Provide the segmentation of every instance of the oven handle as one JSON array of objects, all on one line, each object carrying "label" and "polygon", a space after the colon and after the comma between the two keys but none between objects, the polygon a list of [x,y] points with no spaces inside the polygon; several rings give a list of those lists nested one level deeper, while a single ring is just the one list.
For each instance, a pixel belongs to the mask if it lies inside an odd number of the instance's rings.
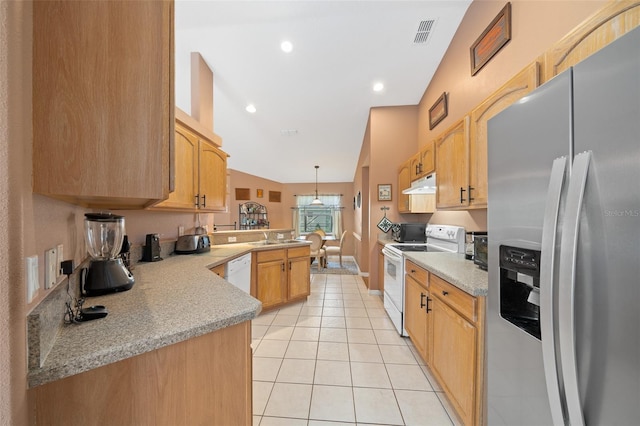
[{"label": "oven handle", "polygon": [[402,262],[403,257],[401,256],[403,255],[398,255],[391,250],[385,247],[382,249],[382,253],[383,253],[385,257],[389,257],[390,260],[398,262]]}]

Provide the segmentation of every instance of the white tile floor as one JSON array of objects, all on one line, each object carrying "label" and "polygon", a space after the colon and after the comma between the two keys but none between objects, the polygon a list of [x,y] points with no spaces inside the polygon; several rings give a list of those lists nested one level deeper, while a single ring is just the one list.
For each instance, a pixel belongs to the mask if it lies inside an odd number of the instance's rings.
[{"label": "white tile floor", "polygon": [[311,294],[306,301],[262,314],[253,321],[253,422],[254,426],[293,425],[317,426],[326,425],[451,425],[459,423],[451,413],[443,393],[433,379],[408,338],[400,338],[387,316],[380,296],[369,295],[362,279],[353,275],[317,275],[312,275]]}]

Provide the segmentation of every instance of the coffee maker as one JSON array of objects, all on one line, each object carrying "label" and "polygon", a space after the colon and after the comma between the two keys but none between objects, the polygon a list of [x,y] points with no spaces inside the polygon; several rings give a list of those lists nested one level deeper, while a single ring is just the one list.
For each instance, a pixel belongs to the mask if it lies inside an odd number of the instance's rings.
[{"label": "coffee maker", "polygon": [[88,252],[92,259],[82,285],[82,293],[86,296],[95,296],[120,291],[130,290],[134,283],[134,277],[124,264],[122,259],[119,255],[123,243],[125,230],[124,225],[124,217],[107,213],[87,213],[84,220],[85,234],[85,240]]}]

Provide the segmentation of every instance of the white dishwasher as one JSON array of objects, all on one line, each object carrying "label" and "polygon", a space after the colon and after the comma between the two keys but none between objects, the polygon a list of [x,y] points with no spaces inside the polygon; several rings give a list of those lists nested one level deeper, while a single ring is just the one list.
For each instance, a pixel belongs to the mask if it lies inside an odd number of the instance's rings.
[{"label": "white dishwasher", "polygon": [[225,269],[225,275],[224,279],[249,294],[250,292],[251,268],[251,254],[249,253],[227,262]]}]

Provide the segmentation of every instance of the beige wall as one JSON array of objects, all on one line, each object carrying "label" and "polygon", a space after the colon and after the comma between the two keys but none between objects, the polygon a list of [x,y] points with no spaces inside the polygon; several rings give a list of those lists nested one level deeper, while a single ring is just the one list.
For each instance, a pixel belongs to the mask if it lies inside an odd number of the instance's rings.
[{"label": "beige wall", "polygon": [[[399,215],[397,207],[397,202],[399,193],[398,182],[398,166],[414,152],[417,145],[418,115],[417,106],[400,106],[396,107],[384,107],[372,108],[370,112],[370,158],[368,179],[370,199],[369,207],[370,217],[368,226],[369,242],[366,248],[369,277],[369,289],[376,290],[380,288],[377,270],[377,235],[383,232],[376,226],[385,214],[379,209],[384,206],[391,208],[386,212],[388,219],[394,222],[416,221],[420,219],[411,215]],[[379,184],[388,184],[392,184],[392,201],[377,201],[377,188]]]},{"label": "beige wall", "polygon": [[[235,188],[248,188],[250,192],[250,200],[267,206],[270,228],[292,228],[292,207],[296,206],[296,195],[310,195],[315,193],[315,183],[281,183],[231,169],[229,173],[230,179],[230,207],[228,213],[215,213],[214,218],[215,224],[230,224],[234,222],[239,223],[238,205],[248,200],[236,200],[235,195]],[[328,183],[318,182],[318,194],[343,194],[342,198],[344,229],[353,232],[354,214],[352,205],[353,193],[352,183]],[[353,255],[354,249],[353,237],[349,237],[346,241],[344,250],[347,255]],[[269,202],[268,191],[281,191],[281,202]],[[257,189],[263,189],[263,198],[257,198]],[[230,228],[220,228],[220,230],[227,230]]]},{"label": "beige wall", "polygon": [[[0,9],[0,424],[25,424],[27,416],[26,391],[25,316],[37,301],[28,306],[25,300],[24,257],[36,254],[40,256],[40,275],[44,269],[42,259],[44,250],[60,243],[65,245],[66,258],[81,260],[84,256],[84,244],[82,240],[82,221],[85,210],[68,204],[32,194],[31,189],[31,53],[32,9],[30,1],[1,1]],[[389,145],[365,142],[352,183],[338,184],[348,201],[358,190],[375,191],[378,183],[394,183],[394,200],[397,194],[396,169],[404,157],[378,163],[379,159],[407,151],[407,157],[443,129],[467,112],[519,70],[590,14],[603,5],[604,1],[513,1],[513,39],[475,78],[469,75],[469,46],[506,2],[476,0],[471,6],[443,61],[418,108],[417,142],[392,138]],[[146,233],[157,232],[167,239],[177,236],[177,226],[193,227],[197,218],[193,213],[125,212],[127,231],[133,242],[142,242]],[[372,203],[370,216],[368,208],[355,212],[360,215],[345,222],[347,229],[352,222],[354,232],[360,225],[364,241],[375,240],[378,231],[375,227],[380,217],[376,204]],[[443,91],[449,92],[449,115],[433,132],[429,132],[425,117],[430,106]],[[485,213],[438,213],[430,219],[442,222],[480,224]],[[214,214],[202,214],[199,221],[213,227]],[[333,184],[320,184],[320,192],[333,191]],[[369,268],[369,256],[365,255],[359,266]],[[292,186],[289,194],[307,189]],[[286,219],[286,207],[283,201],[281,220]],[[375,259],[371,269],[376,269]],[[283,200],[287,190],[283,188]]]},{"label": "beige wall", "polygon": [[[506,1],[476,0],[471,4],[440,65],[417,107],[417,125],[415,137],[400,138],[389,135],[376,139],[376,131],[394,130],[393,123],[385,123],[395,109],[408,107],[373,108],[370,117],[370,137],[365,136],[361,154],[356,170],[356,178],[364,166],[369,167],[370,186],[373,193],[383,179],[391,179],[394,184],[394,201],[397,194],[397,167],[440,133],[461,118],[523,68],[589,16],[601,8],[605,2],[601,0],[541,1],[512,0],[512,40],[474,76],[470,74],[469,48],[495,16],[505,5]],[[421,221],[462,226],[469,230],[486,230],[486,210],[470,211],[440,211],[430,215],[399,214],[394,204],[388,215],[393,222],[412,222]],[[367,250],[368,261],[362,261],[361,268],[371,274],[370,288],[377,288],[377,256],[374,243],[379,230],[375,227],[380,217],[379,203],[372,200],[370,232],[371,243]],[[448,93],[448,116],[430,132],[428,123],[428,110],[443,92]],[[371,117],[379,118],[380,127],[375,127],[375,121]],[[393,149],[389,150],[389,140],[393,143]],[[375,161],[383,158],[387,161]]]}]

